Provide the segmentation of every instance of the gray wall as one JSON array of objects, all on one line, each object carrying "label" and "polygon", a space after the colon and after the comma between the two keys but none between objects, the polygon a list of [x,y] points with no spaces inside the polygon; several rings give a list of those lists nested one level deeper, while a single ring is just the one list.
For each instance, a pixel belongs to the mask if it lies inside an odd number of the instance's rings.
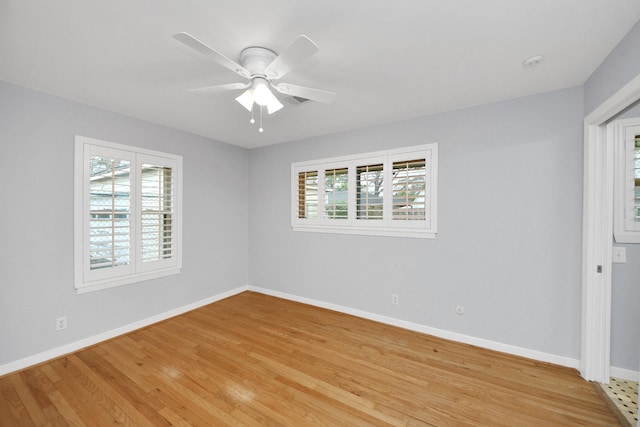
[{"label": "gray wall", "polygon": [[[0,127],[2,208],[0,216],[0,365],[113,329],[247,284],[247,184],[248,152],[243,149],[0,82]],[[184,167],[183,228],[183,272],[178,275],[81,295],[75,294],[73,276],[73,166],[75,134],[182,155]],[[68,316],[68,329],[56,333],[54,320],[60,316]]]},{"label": "gray wall", "polygon": [[627,83],[640,74],[640,20],[630,31],[589,78],[584,85],[584,108],[585,116],[589,114]]},{"label": "gray wall", "polygon": [[612,273],[612,302],[611,325],[611,366],[637,371],[640,365],[640,251],[640,244],[624,244],[614,243],[614,245],[626,247],[627,262],[623,264],[613,264]]},{"label": "gray wall", "polygon": [[[580,87],[410,120],[383,126],[257,149],[250,152],[249,279],[252,285],[358,309],[445,330],[571,358],[579,358],[581,271],[583,91]],[[290,225],[290,163],[294,162],[433,142],[439,142],[439,233],[437,239],[430,240],[292,232]],[[456,304],[467,308],[464,316],[455,315]],[[400,305],[391,305],[391,293],[399,294]]]}]

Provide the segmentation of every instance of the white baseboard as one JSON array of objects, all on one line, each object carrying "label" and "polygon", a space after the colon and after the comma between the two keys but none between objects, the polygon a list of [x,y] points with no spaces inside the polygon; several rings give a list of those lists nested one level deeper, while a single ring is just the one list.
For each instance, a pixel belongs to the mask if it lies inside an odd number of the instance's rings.
[{"label": "white baseboard", "polygon": [[269,295],[352,315],[386,324],[454,341],[472,345],[492,350],[567,367],[578,369],[579,361],[575,359],[542,352],[475,337],[444,330],[376,314],[347,307],[281,292],[253,286],[249,286],[248,290]]},{"label": "white baseboard", "polygon": [[610,375],[613,377],[628,380],[635,381],[639,381],[640,377],[640,372],[632,370],[621,368],[613,367],[613,365],[610,369]]},{"label": "white baseboard", "polygon": [[[574,359],[510,345],[448,331],[347,307],[295,295],[254,286],[242,286],[205,299],[111,330],[6,364],[0,366],[0,376],[26,368],[79,350],[170,318],[249,290],[260,293],[327,309],[430,335],[480,347],[567,367],[578,369],[579,361]],[[611,375],[623,379],[637,381],[640,376],[640,372],[621,368],[611,367]]]},{"label": "white baseboard", "polygon": [[59,357],[69,354],[98,343],[136,330],[187,312],[248,290],[248,286],[242,286],[193,303],[164,312],[118,328],[114,329],[37,354],[2,365],[0,365],[0,376],[23,369]]},{"label": "white baseboard", "polygon": [[[579,360],[506,344],[435,328],[373,313],[295,295],[254,286],[248,286],[248,290],[319,307],[347,314],[414,331],[450,340],[518,356],[571,368],[579,369]],[[610,366],[610,375],[617,378],[634,381],[638,381],[640,377],[640,371],[637,371]]]}]

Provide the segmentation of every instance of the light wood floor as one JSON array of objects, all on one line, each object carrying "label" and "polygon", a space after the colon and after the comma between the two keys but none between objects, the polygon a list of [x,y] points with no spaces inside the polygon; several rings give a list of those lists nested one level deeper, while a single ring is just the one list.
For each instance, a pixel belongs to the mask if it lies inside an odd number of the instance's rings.
[{"label": "light wood floor", "polygon": [[618,424],[592,386],[581,379],[576,371],[452,342],[305,305],[250,292],[246,292],[186,314],[29,369],[0,378],[0,426],[60,425],[93,426],[113,425],[204,426],[230,425],[343,426],[379,425],[494,426],[610,426]]}]

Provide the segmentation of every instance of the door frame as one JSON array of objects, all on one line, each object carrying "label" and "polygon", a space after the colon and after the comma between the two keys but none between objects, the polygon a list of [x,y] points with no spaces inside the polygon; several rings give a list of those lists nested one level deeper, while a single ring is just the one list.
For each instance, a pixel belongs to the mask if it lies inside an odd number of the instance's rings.
[{"label": "door frame", "polygon": [[631,105],[640,99],[640,75],[638,75],[588,115],[584,119],[584,171],[583,194],[582,304],[580,374],[587,380],[608,383],[610,375],[611,294],[612,276],[613,200],[614,187],[613,172],[614,159],[612,130],[607,128],[607,122]]}]

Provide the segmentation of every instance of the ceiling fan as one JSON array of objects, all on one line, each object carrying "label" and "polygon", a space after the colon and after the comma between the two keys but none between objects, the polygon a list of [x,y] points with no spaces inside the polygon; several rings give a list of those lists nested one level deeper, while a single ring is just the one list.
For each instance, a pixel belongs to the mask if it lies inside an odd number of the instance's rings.
[{"label": "ceiling fan", "polygon": [[186,32],[182,32],[172,35],[175,39],[211,59],[249,81],[203,87],[189,90],[191,92],[213,94],[226,91],[241,90],[245,91],[235,99],[252,114],[250,122],[255,123],[253,116],[254,105],[259,105],[260,123],[259,131],[263,133],[262,122],[262,109],[266,106],[267,113],[272,114],[281,109],[283,105],[269,88],[281,94],[324,103],[330,103],[335,100],[336,94],[331,92],[285,83],[276,83],[276,81],[285,76],[291,69],[300,64],[318,52],[318,46],[306,36],[301,35],[287,48],[279,55],[275,52],[267,48],[256,46],[247,47],[240,52],[240,65]]}]

